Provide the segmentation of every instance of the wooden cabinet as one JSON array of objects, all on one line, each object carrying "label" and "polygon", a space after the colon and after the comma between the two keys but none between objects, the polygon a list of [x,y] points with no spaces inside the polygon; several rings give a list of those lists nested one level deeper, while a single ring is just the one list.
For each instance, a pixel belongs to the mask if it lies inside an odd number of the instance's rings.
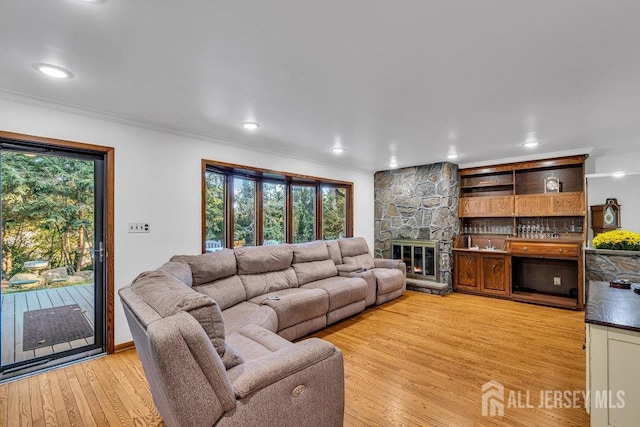
[{"label": "wooden cabinet", "polygon": [[454,260],[455,265],[454,274],[454,288],[458,291],[463,291],[477,293],[484,293],[505,296],[509,294],[509,276],[508,257],[504,254],[495,254],[490,252],[480,251],[464,251],[456,250]]},{"label": "wooden cabinet", "polygon": [[[459,170],[460,193],[459,206],[460,233],[464,236],[471,236],[473,240],[508,239],[504,254],[481,251],[475,254],[463,249],[466,245],[458,245],[454,262],[454,289],[499,296],[525,301],[568,308],[582,309],[584,291],[582,246],[586,235],[586,214],[584,155],[464,169]],[[547,182],[554,182],[556,186],[547,186]]]},{"label": "wooden cabinet", "polygon": [[513,196],[491,196],[489,197],[475,197],[461,198],[459,202],[459,217],[506,217],[513,216],[514,210],[514,201]]},{"label": "wooden cabinet", "polygon": [[516,300],[573,309],[582,309],[584,297],[582,241],[538,241],[508,240],[507,249],[511,257],[511,298]]},{"label": "wooden cabinet", "polygon": [[585,201],[583,192],[577,193],[555,194],[529,195],[515,195],[515,215],[519,217],[564,216],[585,216]]},{"label": "wooden cabinet", "polygon": [[479,276],[481,258],[479,253],[471,252],[455,252],[454,263],[455,267],[454,272],[454,286],[457,290],[478,291],[480,290],[480,274]]},{"label": "wooden cabinet", "polygon": [[483,254],[482,259],[482,272],[481,291],[490,294],[507,295],[509,294],[510,282],[508,274],[508,268],[507,257],[504,255],[493,255]]},{"label": "wooden cabinet", "polygon": [[[586,211],[584,166],[585,156],[572,156],[560,158],[465,169],[459,171],[460,192],[459,205],[460,231],[466,234],[493,234],[497,235],[530,238],[586,238]],[[560,183],[555,193],[545,187],[545,182],[552,177]]]}]

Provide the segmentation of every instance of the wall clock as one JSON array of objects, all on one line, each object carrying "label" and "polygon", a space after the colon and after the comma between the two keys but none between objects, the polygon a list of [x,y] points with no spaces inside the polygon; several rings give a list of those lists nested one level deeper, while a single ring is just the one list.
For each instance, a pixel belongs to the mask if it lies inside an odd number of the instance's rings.
[{"label": "wall clock", "polygon": [[594,237],[600,233],[620,228],[620,213],[621,205],[619,205],[616,198],[608,198],[605,204],[601,205],[595,205],[591,206],[591,223],[594,234]]}]

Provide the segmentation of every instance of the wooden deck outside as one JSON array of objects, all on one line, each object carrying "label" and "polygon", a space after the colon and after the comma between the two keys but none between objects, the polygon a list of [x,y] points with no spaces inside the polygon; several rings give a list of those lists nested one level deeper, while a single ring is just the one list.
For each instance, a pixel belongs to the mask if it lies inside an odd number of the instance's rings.
[{"label": "wooden deck outside", "polygon": [[6,365],[82,346],[93,344],[94,338],[90,337],[27,351],[23,351],[23,312],[28,311],[74,304],[82,308],[90,324],[94,327],[94,287],[92,283],[86,285],[70,286],[50,289],[38,290],[2,295],[1,325],[2,331],[2,365]]}]

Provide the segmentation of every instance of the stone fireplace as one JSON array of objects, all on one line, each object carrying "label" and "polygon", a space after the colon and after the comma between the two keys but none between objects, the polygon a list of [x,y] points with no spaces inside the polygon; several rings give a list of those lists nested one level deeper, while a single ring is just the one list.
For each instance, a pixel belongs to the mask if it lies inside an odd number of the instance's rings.
[{"label": "stone fireplace", "polygon": [[392,245],[391,258],[402,260],[406,265],[406,272],[408,278],[431,280],[437,280],[438,272],[438,242],[430,240],[392,240]]},{"label": "stone fireplace", "polygon": [[[417,166],[377,172],[374,177],[375,218],[375,257],[392,258],[392,240],[435,240],[438,255],[437,265],[433,277],[428,279],[437,285],[432,288],[416,289],[425,292],[443,294],[451,291],[453,271],[453,236],[458,234],[458,166],[452,163],[446,162],[429,165]],[[408,280],[408,287],[411,288],[412,280]]]}]

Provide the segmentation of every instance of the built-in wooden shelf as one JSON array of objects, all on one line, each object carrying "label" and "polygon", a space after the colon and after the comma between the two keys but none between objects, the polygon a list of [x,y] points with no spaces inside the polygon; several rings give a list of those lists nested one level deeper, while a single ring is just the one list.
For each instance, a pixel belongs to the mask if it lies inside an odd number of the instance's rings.
[{"label": "built-in wooden shelf", "polygon": [[[586,214],[584,155],[465,169],[459,171],[460,194],[458,211],[461,237],[454,243],[454,289],[459,290],[566,308],[582,309],[584,300],[583,265],[583,243],[587,233]],[[497,259],[484,259],[491,256],[491,252],[481,251],[474,253],[466,250],[469,234],[473,241],[505,241],[504,267]],[[491,289],[484,285],[490,282],[493,268],[501,277],[506,274],[509,283],[506,288]],[[545,180],[551,177],[559,178],[560,188],[557,192],[545,192]],[[553,285],[554,281],[560,281],[562,285]]]}]

